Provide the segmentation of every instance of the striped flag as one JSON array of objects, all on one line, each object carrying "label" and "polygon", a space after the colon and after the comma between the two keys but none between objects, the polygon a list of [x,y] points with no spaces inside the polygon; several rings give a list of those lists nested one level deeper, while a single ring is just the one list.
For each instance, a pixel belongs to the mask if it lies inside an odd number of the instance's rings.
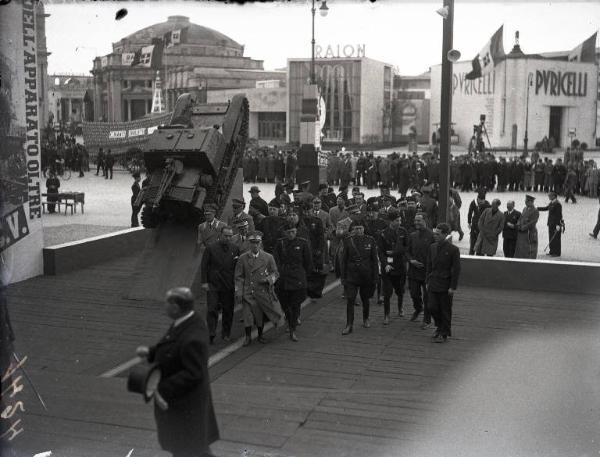
[{"label": "striped flag", "polygon": [[479,78],[483,75],[491,73],[500,59],[505,56],[503,45],[503,24],[494,34],[486,45],[482,49],[472,61],[472,71],[466,75],[466,79],[470,80]]},{"label": "striped flag", "polygon": [[572,61],[584,63],[595,63],[595,47],[597,36],[597,32],[596,32],[571,51],[568,57],[568,61]]}]

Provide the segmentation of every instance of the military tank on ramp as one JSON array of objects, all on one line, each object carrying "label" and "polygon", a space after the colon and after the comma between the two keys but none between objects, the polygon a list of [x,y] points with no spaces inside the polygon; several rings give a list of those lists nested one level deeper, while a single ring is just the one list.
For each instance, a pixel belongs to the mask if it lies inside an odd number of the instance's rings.
[{"label": "military tank on ramp", "polygon": [[209,203],[217,207],[217,217],[226,220],[232,211],[231,198],[242,198],[243,186],[242,172],[238,173],[248,137],[249,109],[248,101],[244,94],[235,95],[227,104],[197,104],[192,94],[183,94],[178,99],[169,124],[154,131],[143,149],[144,160],[148,178],[134,204],[142,206],[142,226],[154,230],[137,263],[127,298],[137,300],[162,300],[166,290],[172,287],[185,286],[191,287],[197,297],[201,298],[202,294],[197,283],[203,250],[196,245],[197,227],[204,219],[204,206]]},{"label": "military tank on ramp", "polygon": [[247,98],[243,94],[235,95],[228,104],[196,104],[192,94],[183,94],[178,99],[169,125],[157,129],[151,136],[143,149],[145,166],[149,180],[140,193],[135,204],[143,207],[141,215],[142,225],[146,228],[156,228],[162,223],[172,220],[179,224],[189,224],[197,226],[203,219],[203,207],[205,203],[215,204],[218,209],[217,216],[221,215],[228,201],[237,171],[240,165],[248,136],[249,107]]}]

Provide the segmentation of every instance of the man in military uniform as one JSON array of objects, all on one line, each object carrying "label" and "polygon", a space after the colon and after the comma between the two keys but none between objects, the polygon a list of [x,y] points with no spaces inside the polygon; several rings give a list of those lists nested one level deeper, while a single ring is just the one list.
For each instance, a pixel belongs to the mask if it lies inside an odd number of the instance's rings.
[{"label": "man in military uniform", "polygon": [[434,227],[437,225],[438,211],[438,202],[432,198],[431,193],[434,188],[430,185],[422,188],[423,195],[420,200],[421,211],[425,213],[430,227]]},{"label": "man in military uniform", "polygon": [[390,302],[393,292],[396,292],[398,303],[398,314],[403,315],[403,302],[404,288],[406,280],[406,261],[405,254],[407,246],[408,234],[406,230],[402,227],[399,213],[395,210],[388,213],[388,217],[390,221],[390,226],[379,233],[378,242],[378,247],[379,259],[381,263],[381,275],[384,305],[384,319],[383,324],[388,326],[390,313]]},{"label": "man in military uniform", "polygon": [[239,222],[243,220],[247,220],[248,222],[249,231],[251,232],[255,230],[253,219],[248,214],[244,212],[245,203],[246,202],[242,199],[233,198],[232,201],[233,215],[229,218],[228,223],[229,226],[234,227],[234,232],[237,233],[237,226]]},{"label": "man in military uniform", "polygon": [[[326,279],[327,271],[326,265],[328,264],[327,235],[321,218],[315,214],[314,206],[313,209],[306,211],[303,218],[309,234],[309,241],[313,262],[313,271],[307,272],[308,276],[307,294],[312,299],[321,298]],[[315,197],[314,202],[319,200]],[[323,215],[328,216],[324,211]]]},{"label": "man in military uniform", "polygon": [[[379,201],[380,207],[384,207],[387,208],[392,205],[395,204],[396,200],[390,193],[390,189],[388,185],[387,184],[383,184],[381,185],[380,186],[380,196],[378,197]],[[386,199],[389,200],[386,204]]]},{"label": "man in military uniform", "polygon": [[346,326],[341,335],[352,333],[354,320],[354,307],[357,295],[360,295],[363,311],[363,327],[370,328],[369,315],[369,300],[373,295],[378,277],[378,269],[377,246],[373,238],[364,234],[364,225],[359,222],[353,222],[351,226],[352,235],[344,239],[341,262],[341,281],[344,286],[347,303],[347,319]]},{"label": "man in military uniform", "polygon": [[221,233],[222,228],[226,226],[227,224],[215,218],[217,209],[215,205],[207,204],[204,207],[205,222],[201,223],[198,227],[197,247],[205,247],[213,242],[217,241]]},{"label": "man in military uniform", "polygon": [[214,344],[218,319],[219,310],[222,309],[222,329],[221,336],[224,341],[229,341],[234,311],[234,276],[235,266],[240,254],[239,248],[232,243],[233,229],[229,227],[223,227],[219,241],[210,244],[206,249],[202,257],[201,270],[201,281],[202,287],[207,293],[207,321],[209,332],[210,344]]},{"label": "man in military uniform", "polygon": [[378,205],[376,201],[372,203],[367,205],[366,212],[366,218],[364,222],[365,229],[364,230],[365,234],[370,236],[376,239],[382,231],[386,229],[389,225],[388,220],[384,220],[383,218],[379,217],[378,209]]},{"label": "man in military uniform", "polygon": [[561,257],[561,241],[562,227],[564,226],[564,222],[562,214],[562,206],[558,200],[556,192],[550,191],[548,195],[550,201],[548,205],[544,207],[537,207],[537,211],[548,211],[548,218],[547,223],[549,234],[549,244],[550,250],[547,255],[554,257]]},{"label": "man in military uniform", "polygon": [[526,194],[525,202],[525,206],[517,223],[517,239],[514,258],[527,258],[534,259],[537,257],[538,243],[538,234],[536,225],[539,218],[539,211],[535,208],[534,203],[535,197]]},{"label": "man in military uniform", "polygon": [[300,314],[301,305],[307,295],[307,275],[313,271],[312,257],[307,239],[297,238],[297,227],[290,223],[285,226],[285,237],[280,239],[275,246],[274,258],[280,275],[275,287],[277,295],[286,315],[291,340],[297,343],[298,339],[295,332]]},{"label": "man in military uniform", "polygon": [[348,202],[349,205],[356,204],[356,197],[361,193],[360,188],[361,187],[353,187],[352,192],[352,198],[349,199]]},{"label": "man in military uniform", "polygon": [[444,343],[451,334],[452,303],[454,294],[457,287],[460,271],[460,250],[451,243],[451,230],[448,224],[440,222],[434,231],[436,242],[431,245],[427,261],[426,278],[428,294],[428,304],[437,329],[432,337],[432,342],[439,343]]},{"label": "man in military uniform", "polygon": [[427,329],[431,324],[431,315],[427,303],[426,276],[426,265],[430,247],[435,242],[433,232],[427,227],[425,215],[421,213],[417,213],[414,219],[415,231],[409,235],[406,256],[408,260],[408,272],[409,290],[413,303],[414,311],[410,321],[416,321],[420,313],[424,311],[424,315],[422,328]]},{"label": "man in military uniform", "polygon": [[235,292],[236,300],[241,303],[244,320],[245,334],[244,346],[248,346],[251,342],[251,332],[253,323],[258,327],[258,341],[264,344],[268,341],[263,337],[264,317],[277,324],[281,318],[278,304],[274,297],[273,286],[278,278],[279,273],[273,256],[259,248],[263,237],[260,232],[256,231],[249,234],[251,249],[240,255],[235,270]]},{"label": "man in military uniform", "polygon": [[231,240],[232,244],[238,248],[240,254],[249,251],[251,247],[249,236],[249,232],[248,227],[249,225],[247,220],[240,220],[235,227],[238,233],[234,235]]}]

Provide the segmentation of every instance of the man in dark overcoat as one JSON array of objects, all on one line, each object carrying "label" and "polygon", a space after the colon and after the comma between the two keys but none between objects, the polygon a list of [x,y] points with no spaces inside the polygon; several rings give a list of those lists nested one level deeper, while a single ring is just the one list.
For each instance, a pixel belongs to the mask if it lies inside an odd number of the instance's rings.
[{"label": "man in dark overcoat", "polygon": [[343,240],[343,247],[341,255],[341,281],[344,286],[347,303],[347,324],[341,335],[352,333],[354,320],[354,307],[357,295],[361,297],[363,316],[363,327],[370,328],[369,315],[369,299],[373,296],[378,278],[378,261],[376,241],[371,237],[364,234],[364,225],[358,221],[353,221],[350,227],[352,234]]},{"label": "man in dark overcoat", "polygon": [[224,341],[229,341],[234,311],[234,276],[235,266],[240,254],[239,248],[232,243],[233,229],[225,226],[221,231],[219,241],[211,243],[206,249],[202,257],[201,268],[201,281],[202,287],[207,293],[207,319],[210,345],[214,343],[218,320],[219,311],[222,310],[222,327],[221,336]]},{"label": "man in dark overcoat", "polygon": [[452,304],[454,293],[457,287],[460,273],[460,250],[451,243],[451,230],[448,224],[440,222],[434,231],[436,242],[431,245],[427,261],[426,278],[428,297],[428,305],[436,326],[436,330],[432,338],[434,343],[444,343],[451,334]]},{"label": "man in dark overcoat", "polygon": [[147,358],[148,362],[157,364],[161,374],[161,378],[154,396],[154,413],[157,427],[158,439],[162,449],[172,453],[174,457],[212,457],[209,445],[219,439],[219,432],[212,401],[208,363],[208,332],[206,323],[203,318],[194,311],[194,297],[188,287],[178,287],[169,290],[166,295],[165,313],[174,321],[166,335],[155,345],[149,348],[141,345],[137,350],[138,356]]},{"label": "man in dark overcoat", "polygon": [[544,207],[537,207],[537,211],[548,211],[548,218],[547,223],[549,234],[549,245],[550,249],[548,255],[555,257],[561,257],[561,240],[562,228],[564,224],[562,213],[562,206],[558,200],[556,192],[550,191],[548,195],[550,201],[548,205]]},{"label": "man in dark overcoat", "polygon": [[297,237],[297,228],[292,222],[285,225],[285,237],[280,239],[275,246],[274,258],[280,275],[275,287],[276,292],[286,316],[291,340],[297,343],[296,329],[302,303],[307,296],[307,276],[313,269],[312,257],[308,241],[302,238]]},{"label": "man in dark overcoat", "polygon": [[507,202],[507,211],[504,212],[504,226],[502,234],[503,238],[503,250],[505,258],[513,258],[515,253],[517,238],[518,235],[517,224],[521,214],[520,212],[514,209],[515,204],[512,200]]},{"label": "man in dark overcoat", "polygon": [[431,324],[431,314],[427,305],[426,274],[426,265],[430,247],[434,242],[433,232],[427,226],[424,213],[417,213],[414,217],[414,223],[416,230],[409,234],[406,255],[408,262],[408,278],[410,295],[413,302],[414,311],[410,321],[416,321],[420,313],[424,312],[422,328],[427,329]]}]

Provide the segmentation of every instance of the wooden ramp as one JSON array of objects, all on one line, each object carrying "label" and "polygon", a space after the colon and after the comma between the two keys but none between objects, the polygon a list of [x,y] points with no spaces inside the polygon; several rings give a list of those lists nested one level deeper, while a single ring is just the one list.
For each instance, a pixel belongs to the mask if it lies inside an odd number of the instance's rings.
[{"label": "wooden ramp", "polygon": [[201,262],[201,250],[196,251],[197,228],[190,226],[184,226],[166,223],[155,230],[148,241],[141,255],[131,278],[131,287],[126,296],[129,300],[160,300],[164,298],[165,291],[173,287],[182,286],[192,287],[199,274]]}]

